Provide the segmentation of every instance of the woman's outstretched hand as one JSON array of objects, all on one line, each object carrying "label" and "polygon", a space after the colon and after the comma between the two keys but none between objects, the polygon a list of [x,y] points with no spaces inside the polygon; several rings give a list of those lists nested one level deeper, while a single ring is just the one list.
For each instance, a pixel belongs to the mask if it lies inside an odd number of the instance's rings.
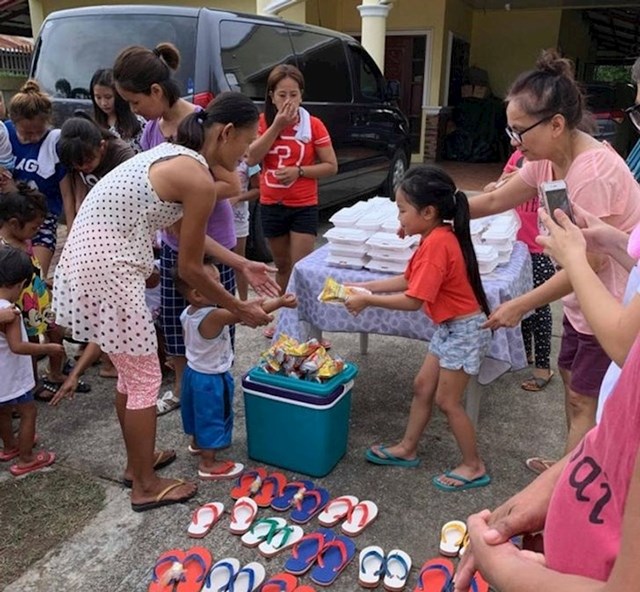
[{"label": "woman's outstretched hand", "polygon": [[263,263],[247,260],[242,269],[243,274],[250,285],[259,296],[272,297],[278,297],[280,294],[280,288],[276,281],[268,274],[275,274],[278,270]]}]

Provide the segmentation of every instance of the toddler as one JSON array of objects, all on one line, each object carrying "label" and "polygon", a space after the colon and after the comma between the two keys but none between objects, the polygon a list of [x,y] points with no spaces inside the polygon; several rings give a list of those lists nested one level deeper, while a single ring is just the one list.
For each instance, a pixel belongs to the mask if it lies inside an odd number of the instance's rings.
[{"label": "toddler", "polygon": [[[189,304],[180,317],[183,329],[187,363],[182,379],[181,413],[185,433],[192,437],[191,451],[200,455],[198,474],[200,478],[209,480],[234,478],[244,470],[243,464],[217,459],[217,450],[227,447],[231,444],[233,420],[233,404],[234,382],[230,370],[233,360],[229,326],[240,321],[237,316],[223,308],[219,308],[190,286],[179,276],[176,269],[173,274],[175,286]],[[262,305],[265,312],[270,313],[282,307],[294,308],[298,302],[292,293],[277,298],[265,300]],[[212,264],[207,267],[207,272],[219,282],[219,270]]]},{"label": "toddler", "polygon": [[[52,464],[55,460],[55,453],[43,450],[34,454],[36,411],[33,394],[35,383],[30,356],[43,355],[60,355],[64,352],[62,344],[35,344],[28,341],[25,327],[21,319],[15,312],[15,304],[25,287],[30,284],[33,274],[32,260],[25,251],[9,246],[0,246],[0,365],[3,369],[3,377],[0,386],[0,434],[3,444],[0,461],[5,462],[15,459],[18,461],[9,468],[12,475],[19,476],[41,469]],[[14,434],[12,424],[12,413],[15,409],[20,418],[18,436]]]}]

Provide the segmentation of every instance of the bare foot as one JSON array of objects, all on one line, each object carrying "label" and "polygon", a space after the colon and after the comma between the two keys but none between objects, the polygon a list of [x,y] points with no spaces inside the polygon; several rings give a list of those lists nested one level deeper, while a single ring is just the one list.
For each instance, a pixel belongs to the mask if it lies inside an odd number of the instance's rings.
[{"label": "bare foot", "polygon": [[[167,466],[176,460],[177,456],[175,450],[168,450],[156,451],[154,454],[154,463],[153,467],[155,472]],[[124,473],[123,480],[126,486],[130,487],[132,483],[132,476],[130,470],[127,468]]]}]

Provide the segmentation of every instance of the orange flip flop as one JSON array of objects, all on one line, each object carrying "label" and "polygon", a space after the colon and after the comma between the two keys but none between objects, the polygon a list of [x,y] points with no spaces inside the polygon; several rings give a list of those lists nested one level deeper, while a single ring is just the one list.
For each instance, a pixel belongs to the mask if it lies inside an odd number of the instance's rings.
[{"label": "orange flip flop", "polygon": [[200,592],[211,567],[212,563],[212,557],[210,551],[203,547],[197,546],[189,549],[185,552],[185,556],[182,562],[183,570],[183,575],[175,589],[176,592]]},{"label": "orange flip flop", "polygon": [[241,474],[235,485],[231,490],[230,494],[232,499],[236,500],[242,497],[245,497],[253,495],[259,491],[263,480],[267,475],[267,469],[260,467],[259,468],[248,470]]},{"label": "orange flip flop", "polygon": [[183,563],[185,556],[185,551],[178,549],[172,549],[162,553],[158,558],[153,568],[152,579],[148,588],[148,592],[171,592],[174,588],[177,581],[183,571]]},{"label": "orange flip flop", "polygon": [[455,571],[454,564],[448,559],[440,557],[427,560],[422,566],[418,575],[418,582],[413,592],[428,592],[444,590],[448,590],[452,580]]},{"label": "orange flip flop", "polygon": [[300,588],[297,588],[298,578],[291,574],[284,572],[280,572],[270,577],[263,585],[260,592],[292,592]]}]

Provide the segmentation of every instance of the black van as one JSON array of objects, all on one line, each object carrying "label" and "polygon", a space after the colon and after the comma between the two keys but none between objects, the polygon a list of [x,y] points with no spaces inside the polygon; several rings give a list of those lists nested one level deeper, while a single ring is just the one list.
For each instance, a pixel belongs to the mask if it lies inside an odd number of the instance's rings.
[{"label": "black van", "polygon": [[31,74],[51,96],[55,97],[55,122],[57,126],[76,109],[88,107],[89,82],[96,68],[111,67],[121,48],[134,44],[152,48],[162,41],[174,42],[181,54],[181,64],[177,76],[185,98],[204,106],[218,93],[228,90],[240,91],[260,103],[264,100],[267,77],[273,67],[282,63],[294,64],[304,73],[305,85],[304,106],[324,122],[330,133],[339,163],[338,175],[320,182],[320,206],[324,207],[374,192],[388,195],[407,167],[410,157],[410,142],[408,121],[395,104],[394,84],[386,82],[376,64],[359,43],[349,36],[329,30],[267,17],[203,8],[132,5],[112,5],[64,10],[50,14],[43,23],[35,48]]}]

